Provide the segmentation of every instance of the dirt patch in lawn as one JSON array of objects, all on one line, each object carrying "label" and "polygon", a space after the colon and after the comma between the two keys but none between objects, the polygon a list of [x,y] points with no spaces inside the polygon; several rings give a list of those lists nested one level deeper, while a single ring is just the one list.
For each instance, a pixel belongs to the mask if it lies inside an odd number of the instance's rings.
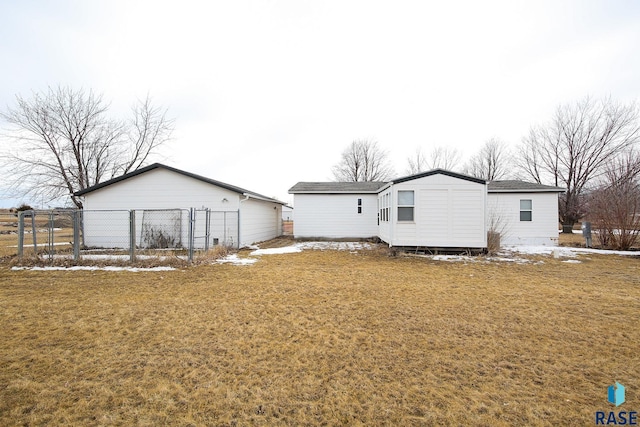
[{"label": "dirt patch in lawn", "polygon": [[387,257],[383,251],[305,251],[298,253],[264,256],[255,265],[205,265],[167,272],[13,271],[0,266],[0,425],[250,425],[593,425],[595,411],[613,409],[607,402],[607,386],[617,380],[627,387],[626,410],[639,410],[640,280],[638,258],[596,255],[580,256],[581,264],[568,264],[550,257],[537,257],[533,263],[452,263],[412,257]]}]

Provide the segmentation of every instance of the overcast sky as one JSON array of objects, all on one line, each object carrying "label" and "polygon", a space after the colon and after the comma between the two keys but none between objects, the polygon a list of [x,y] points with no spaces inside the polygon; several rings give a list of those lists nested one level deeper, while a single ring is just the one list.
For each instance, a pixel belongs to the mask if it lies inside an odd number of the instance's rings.
[{"label": "overcast sky", "polygon": [[[58,84],[94,90],[111,102],[114,116],[124,116],[133,102],[149,93],[156,104],[167,107],[176,120],[173,141],[164,148],[162,163],[291,202],[287,190],[297,182],[331,180],[331,167],[338,162],[342,151],[353,139],[372,138],[389,152],[399,176],[406,172],[407,158],[419,147],[428,152],[431,147],[444,145],[462,150],[467,157],[489,138],[496,137],[515,147],[533,124],[547,121],[560,103],[572,103],[588,95],[598,98],[610,95],[621,102],[637,101],[640,88],[640,2],[636,1],[420,1],[147,1],[0,1],[0,108],[13,105],[16,93],[25,96]],[[0,206],[8,207],[17,201],[0,198]]]}]

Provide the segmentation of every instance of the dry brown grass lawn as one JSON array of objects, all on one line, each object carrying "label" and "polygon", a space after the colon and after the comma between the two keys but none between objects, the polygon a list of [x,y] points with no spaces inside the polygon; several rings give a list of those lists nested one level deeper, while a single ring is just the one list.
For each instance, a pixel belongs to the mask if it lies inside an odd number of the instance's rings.
[{"label": "dry brown grass lawn", "polygon": [[5,425],[406,425],[594,425],[594,411],[613,409],[606,401],[606,388],[616,380],[627,386],[626,410],[640,410],[640,266],[638,258],[607,256],[582,257],[582,264],[568,264],[548,257],[543,264],[479,263],[447,263],[407,257],[388,258],[383,251],[360,252],[308,251],[295,254],[265,256],[252,266],[217,265],[201,266],[169,272],[48,272],[0,270],[0,424]]}]

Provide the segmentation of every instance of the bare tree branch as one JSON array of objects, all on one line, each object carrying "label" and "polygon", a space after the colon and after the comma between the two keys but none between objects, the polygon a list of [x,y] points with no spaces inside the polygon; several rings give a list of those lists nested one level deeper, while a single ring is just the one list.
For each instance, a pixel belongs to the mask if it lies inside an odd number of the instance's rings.
[{"label": "bare tree branch", "polygon": [[511,155],[505,143],[495,137],[486,142],[479,151],[468,160],[463,173],[490,181],[504,178],[509,175],[511,164]]},{"label": "bare tree branch", "polygon": [[524,139],[520,149],[518,164],[520,171],[524,177],[566,188],[566,192],[560,198],[559,212],[564,232],[570,232],[573,226],[585,213],[583,194],[590,182],[602,174],[607,163],[618,154],[637,144],[640,140],[639,108],[635,102],[627,105],[616,103],[610,97],[598,102],[587,98],[573,105],[563,105],[558,108],[552,120],[544,125],[532,127],[528,136]]},{"label": "bare tree branch", "polygon": [[93,91],[75,90],[69,87],[58,87],[43,93],[34,93],[30,99],[16,95],[16,106],[0,114],[8,125],[7,142],[3,144],[1,156],[17,194],[28,195],[52,201],[68,195],[78,208],[82,208],[82,202],[72,194],[102,181],[141,167],[158,147],[169,139],[173,128],[173,121],[166,118],[166,111],[152,105],[148,97],[133,107],[133,118],[127,122],[112,119],[107,115],[109,106],[100,95],[95,95]]},{"label": "bare tree branch", "polygon": [[419,146],[416,150],[414,156],[407,159],[408,165],[406,172],[411,175],[430,170],[437,169],[443,169],[453,171],[459,167],[462,155],[460,151],[455,148],[441,146],[437,146],[432,148],[428,155],[425,155]]},{"label": "bare tree branch", "polygon": [[379,148],[377,141],[363,139],[363,140],[354,140],[342,154],[341,161],[331,169],[333,173],[335,181],[347,182],[368,181],[382,181],[390,179],[393,174],[393,170],[389,162],[387,152]]}]

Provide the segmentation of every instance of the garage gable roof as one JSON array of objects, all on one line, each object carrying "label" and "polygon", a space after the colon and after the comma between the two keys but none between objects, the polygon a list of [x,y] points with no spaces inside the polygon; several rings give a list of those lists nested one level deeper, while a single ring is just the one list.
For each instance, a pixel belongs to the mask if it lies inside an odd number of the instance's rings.
[{"label": "garage gable roof", "polygon": [[239,194],[284,205],[285,203],[281,201],[235,186],[198,175],[158,163],[154,163],[154,164],[141,168],[123,175],[74,193],[75,196],[83,196],[92,192],[120,182],[156,169],[164,169],[194,179],[213,185],[235,192]]},{"label": "garage gable roof", "polygon": [[522,192],[522,193],[545,192],[555,192],[560,193],[565,191],[565,189],[560,187],[544,185],[540,184],[517,180],[501,180],[497,181],[490,181],[488,184],[488,193],[505,193],[509,192],[514,193]]}]

